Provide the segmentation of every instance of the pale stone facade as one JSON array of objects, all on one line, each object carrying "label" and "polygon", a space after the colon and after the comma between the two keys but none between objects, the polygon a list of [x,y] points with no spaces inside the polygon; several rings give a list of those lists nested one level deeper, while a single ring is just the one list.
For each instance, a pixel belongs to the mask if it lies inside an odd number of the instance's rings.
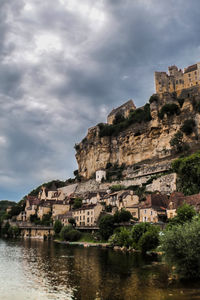
[{"label": "pale stone facade", "polygon": [[175,65],[168,68],[169,73],[163,72],[155,72],[155,81],[156,93],[160,94],[159,93],[180,91],[186,88],[189,88],[193,86],[198,85],[200,84],[200,63],[196,63],[196,64],[190,66],[186,68],[185,67],[183,72],[180,68],[179,70]]},{"label": "pale stone facade", "polygon": [[99,203],[95,204],[97,205],[92,205],[84,206],[79,209],[77,209],[72,211],[73,218],[74,218],[76,222],[76,226],[97,226],[97,222],[101,213],[103,209],[102,205]]},{"label": "pale stone facade", "polygon": [[128,101],[119,107],[115,109],[114,108],[108,116],[107,119],[107,123],[109,124],[113,124],[114,121],[116,116],[119,114],[123,116],[125,118],[127,118],[128,117],[131,110],[135,110],[136,108],[134,103],[133,100],[130,100]]},{"label": "pale stone facade", "polygon": [[101,182],[103,179],[106,180],[106,171],[104,170],[99,170],[97,171],[96,172],[96,180],[97,182]]}]

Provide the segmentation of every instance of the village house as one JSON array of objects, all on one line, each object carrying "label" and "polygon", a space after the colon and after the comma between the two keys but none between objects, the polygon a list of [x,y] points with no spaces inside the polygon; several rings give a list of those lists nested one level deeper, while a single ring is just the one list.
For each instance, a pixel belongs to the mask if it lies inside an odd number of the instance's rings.
[{"label": "village house", "polygon": [[43,216],[50,213],[52,209],[51,210],[51,205],[49,203],[43,202],[44,203],[40,203],[38,206],[37,215],[38,216],[41,221],[43,217]]},{"label": "village house", "polygon": [[55,220],[60,220],[63,226],[66,226],[70,224],[69,221],[69,220],[73,218],[72,211],[68,211],[67,213],[58,215],[55,217]]},{"label": "village house", "polygon": [[150,194],[146,195],[146,200],[141,202],[140,204],[139,213],[140,213],[139,220],[141,222],[149,222],[156,223],[160,221],[165,221],[167,217],[167,208],[169,201],[167,195],[162,194],[158,193],[160,194]]},{"label": "village house", "polygon": [[194,207],[197,213],[198,212],[199,214],[200,210],[200,194],[196,194],[188,196],[184,196],[184,194],[180,192],[176,192],[172,193],[169,199],[169,204],[167,208],[167,216],[169,219],[175,217],[177,214],[177,209],[185,203]]},{"label": "village house", "polygon": [[83,196],[83,200],[82,203],[85,204],[97,204],[95,203],[99,202],[103,201],[105,195],[107,195],[107,193],[105,192],[100,191],[98,192],[91,192],[87,193]]},{"label": "village house", "polygon": [[139,219],[139,198],[138,196],[133,194],[133,191],[126,191],[122,193],[119,198],[119,205],[118,209],[124,209],[128,211],[129,211],[134,218]]},{"label": "village house", "polygon": [[56,219],[54,218],[58,215],[67,213],[70,209],[70,205],[68,201],[62,201],[56,200],[58,201],[54,201],[52,205],[52,217],[54,221]]},{"label": "village house", "polygon": [[99,203],[96,204],[84,205],[80,208],[72,211],[72,215],[76,222],[76,226],[96,226],[101,212],[102,212],[103,208],[103,206]]}]

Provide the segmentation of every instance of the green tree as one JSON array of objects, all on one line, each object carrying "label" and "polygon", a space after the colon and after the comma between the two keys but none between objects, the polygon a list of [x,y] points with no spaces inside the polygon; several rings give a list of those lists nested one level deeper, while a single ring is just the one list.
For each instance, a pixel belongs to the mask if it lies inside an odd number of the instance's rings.
[{"label": "green tree", "polygon": [[159,244],[159,228],[155,227],[151,227],[143,234],[139,240],[138,244],[138,248],[144,253],[146,253],[148,251],[155,249]]},{"label": "green tree", "polygon": [[167,262],[176,267],[176,271],[180,278],[188,279],[195,279],[200,278],[200,224],[199,220],[192,220],[191,222],[187,222],[182,225],[173,226],[172,230],[164,231],[164,235],[160,236],[162,251],[163,249],[165,257]]},{"label": "green tree", "polygon": [[174,135],[170,141],[170,144],[176,152],[180,153],[181,152],[185,149],[186,150],[184,146],[185,146],[185,145],[183,141],[183,133],[180,131],[178,131],[178,132],[174,134]]},{"label": "green tree", "polygon": [[183,132],[187,135],[189,135],[193,132],[196,125],[195,121],[192,119],[187,119],[189,120],[185,120],[183,126],[182,124],[181,131]]},{"label": "green tree", "polygon": [[58,235],[60,232],[62,228],[62,224],[60,220],[56,220],[54,224],[54,228],[53,226],[55,234]]},{"label": "green tree", "polygon": [[148,223],[147,223],[143,222],[145,223],[140,223],[133,226],[132,231],[132,235],[134,246],[135,247],[137,248],[137,245],[139,241],[143,234],[149,230],[153,225],[151,225]]},{"label": "green tree", "polygon": [[99,225],[99,231],[103,239],[107,240],[112,234],[114,229],[114,217],[111,215],[107,215],[103,216],[100,220]]},{"label": "green tree", "polygon": [[118,246],[122,247],[123,246],[127,247],[132,246],[133,241],[132,239],[130,230],[129,230],[124,227],[120,227],[109,239],[109,243],[113,246]]},{"label": "green tree", "polygon": [[61,231],[60,232],[60,236],[62,240],[66,240],[67,236],[67,233],[72,230],[73,230],[73,227],[70,223],[70,225],[62,227]]},{"label": "green tree", "polygon": [[131,221],[129,220],[132,219],[132,216],[130,212],[124,209],[120,210],[122,211],[117,211],[114,215],[114,222],[116,223],[127,222]]},{"label": "green tree", "polygon": [[72,225],[72,226],[76,224],[76,222],[74,218],[72,217],[73,218],[69,218],[68,222],[70,222],[68,223]]},{"label": "green tree", "polygon": [[82,199],[80,198],[76,198],[74,201],[73,207],[74,209],[78,209],[82,207]]}]

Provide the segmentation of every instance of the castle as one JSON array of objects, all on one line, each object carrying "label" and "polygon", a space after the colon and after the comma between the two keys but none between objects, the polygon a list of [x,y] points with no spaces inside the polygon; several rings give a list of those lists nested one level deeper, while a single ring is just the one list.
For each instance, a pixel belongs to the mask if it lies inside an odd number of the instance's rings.
[{"label": "castle", "polygon": [[166,92],[178,92],[186,88],[189,88],[193,86],[198,85],[200,84],[200,63],[196,63],[196,64],[189,66],[182,71],[182,70],[177,68],[175,65],[168,67],[168,74],[165,72],[155,72],[155,81],[156,93],[159,94]]}]

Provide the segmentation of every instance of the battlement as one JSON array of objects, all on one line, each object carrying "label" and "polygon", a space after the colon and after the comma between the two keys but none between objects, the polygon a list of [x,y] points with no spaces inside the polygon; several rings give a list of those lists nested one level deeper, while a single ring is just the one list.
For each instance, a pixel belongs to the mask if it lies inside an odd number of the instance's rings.
[{"label": "battlement", "polygon": [[196,63],[196,64],[186,67],[183,71],[176,66],[175,65],[168,67],[168,73],[164,72],[155,72],[155,83],[156,93],[173,92],[177,92],[183,90],[183,89],[192,87],[200,84],[200,63]]}]

